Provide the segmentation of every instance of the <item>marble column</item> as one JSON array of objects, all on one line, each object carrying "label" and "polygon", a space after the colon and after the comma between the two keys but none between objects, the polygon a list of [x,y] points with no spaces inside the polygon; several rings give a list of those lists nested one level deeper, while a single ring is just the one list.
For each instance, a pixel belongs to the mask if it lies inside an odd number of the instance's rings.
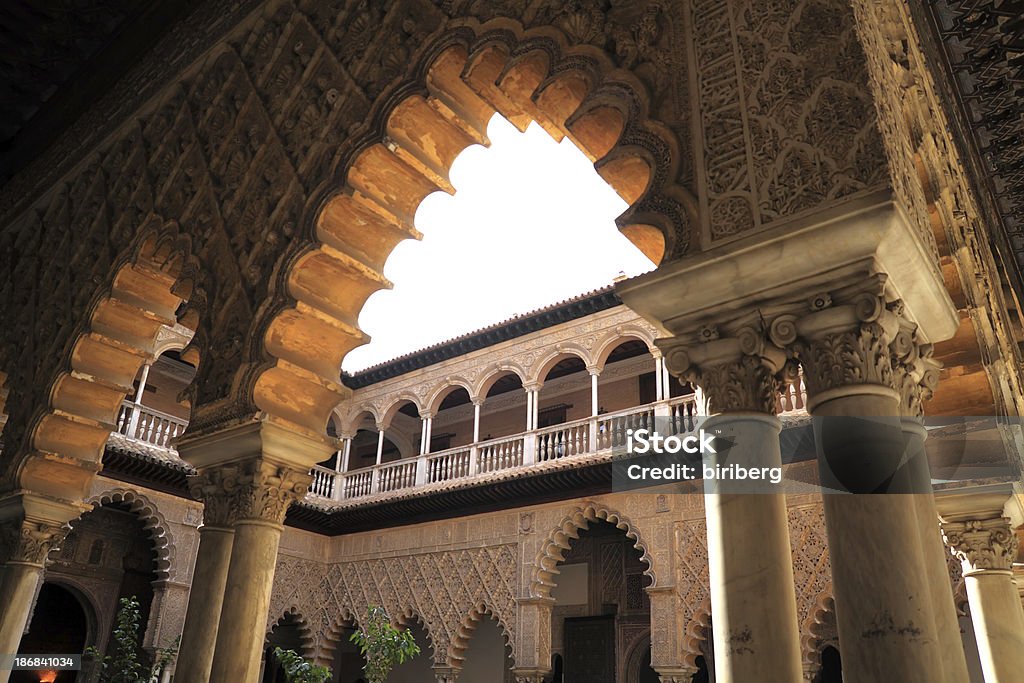
[{"label": "marble column", "polygon": [[[750,481],[704,480],[716,676],[720,683],[755,681],[794,683],[801,680],[802,672],[791,550],[785,496],[770,484],[756,485]],[[713,415],[703,425],[704,430],[715,435],[718,452],[704,454],[704,465],[739,465],[751,468],[781,468],[780,422],[775,415],[780,374],[786,361],[785,352],[744,319],[727,329],[706,325],[694,333],[656,341],[673,376],[700,384],[708,396]]]},{"label": "marble column", "polygon": [[307,493],[310,481],[309,468],[333,454],[336,443],[327,436],[268,421],[238,421],[227,426],[197,431],[178,443],[179,453],[201,473],[197,484],[208,507],[203,515],[213,514],[218,529],[233,529],[233,541],[225,530],[203,536],[201,543],[208,545],[209,566],[213,568],[206,594],[195,592],[198,583],[194,580],[190,606],[201,599],[220,603],[219,618],[209,615],[218,625],[205,642],[197,643],[194,635],[188,650],[183,642],[175,680],[181,680],[181,667],[197,656],[209,658],[209,642],[214,642],[211,665],[189,676],[188,683],[220,682],[257,683],[279,542],[287,507]]},{"label": "marble column", "polygon": [[809,410],[813,417],[821,484],[825,489],[824,504],[844,680],[850,683],[873,683],[880,680],[943,681],[951,674],[945,670],[936,609],[926,567],[924,546],[931,538],[922,538],[916,498],[897,474],[906,461],[906,444],[901,417],[901,390],[920,379],[911,370],[918,343],[902,315],[903,304],[886,300],[885,277],[872,275],[838,293],[811,296],[808,314],[792,321],[798,338],[793,343],[805,371]]},{"label": "marble column", "polygon": [[233,470],[215,467],[204,471],[192,478],[190,488],[194,497],[204,502],[203,523],[199,530],[200,540],[179,651],[184,655],[178,658],[175,680],[181,683],[206,683],[210,677],[235,533],[228,489],[235,482]]},{"label": "marble column", "polygon": [[[926,574],[941,650],[944,680],[950,683],[959,683],[968,680],[967,665],[947,562],[949,552],[943,542],[925,447],[926,431],[920,419],[903,417],[902,423],[906,452],[905,472],[908,479],[907,486],[914,500]],[[930,379],[925,383],[917,383],[930,396],[932,383]],[[919,412],[916,407],[907,406],[904,400],[903,414]],[[911,396],[921,396],[924,392],[920,390],[911,392]],[[907,374],[907,378],[913,379],[913,375]]]},{"label": "marble column", "polygon": [[279,543],[288,506],[306,494],[310,478],[308,473],[265,458],[243,462],[233,474],[236,478],[230,503],[234,518],[234,536],[211,672],[210,681],[238,681],[242,683],[253,683],[257,681]]},{"label": "marble column", "polygon": [[[0,560],[4,560],[0,572],[0,653],[17,653],[23,635],[30,620],[33,601],[43,577],[45,562],[49,552],[60,544],[70,528],[66,524],[86,510],[88,506],[73,506],[30,494],[20,494],[0,502]],[[8,683],[11,671],[0,669],[0,683]]]},{"label": "marble column", "polygon": [[1024,667],[1024,612],[1013,576],[1013,564],[1017,557],[1018,543],[1014,524],[1005,512],[1008,507],[1017,507],[1014,499],[1005,490],[944,497],[939,502],[943,533],[949,546],[962,565],[964,580],[985,683],[1007,683],[1020,680]]}]

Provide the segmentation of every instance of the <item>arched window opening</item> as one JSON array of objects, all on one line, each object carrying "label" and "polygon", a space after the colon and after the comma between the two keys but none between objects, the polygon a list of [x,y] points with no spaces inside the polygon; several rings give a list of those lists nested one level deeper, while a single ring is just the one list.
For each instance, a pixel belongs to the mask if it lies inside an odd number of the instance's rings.
[{"label": "arched window opening", "polygon": [[527,399],[521,378],[513,372],[506,372],[495,379],[487,391],[481,408],[480,429],[480,441],[487,441],[520,433],[525,430],[527,418]]},{"label": "arched window opening", "polygon": [[165,448],[172,447],[174,439],[184,431],[191,416],[191,406],[183,396],[195,377],[196,367],[190,362],[182,358],[178,350],[169,350],[164,352],[151,363],[144,364],[137,374],[131,391],[123,401],[117,420],[117,433],[134,440]]},{"label": "arched window opening", "polygon": [[288,613],[275,624],[266,640],[264,651],[262,683],[287,683],[286,673],[281,663],[274,655],[275,648],[279,647],[284,650],[293,650],[301,655],[305,654],[300,620],[294,614]]},{"label": "arched window opening", "polygon": [[459,683],[491,683],[506,680],[506,673],[513,668],[512,653],[505,640],[504,634],[498,621],[492,617],[486,616],[476,623],[471,635],[458,678]]},{"label": "arched window opening", "polygon": [[[90,630],[95,618],[91,606],[76,592],[56,583],[47,580],[41,588],[27,633],[23,637],[18,649],[20,655],[56,653],[81,654],[96,636]],[[38,683],[42,678],[39,671],[13,671],[10,676],[10,683]],[[59,671],[54,678],[47,678],[55,683],[69,683],[80,680],[81,672],[69,671]]]},{"label": "arched window opening", "polygon": [[432,653],[426,631],[421,623],[415,620],[408,620],[401,625],[412,633],[416,643],[420,649],[420,653],[411,659],[394,668],[388,678],[388,683],[420,683],[434,679],[432,668]]},{"label": "arched window opening", "polygon": [[352,635],[356,633],[357,627],[349,621],[338,630],[332,667],[332,676],[331,683],[357,683],[365,680],[364,666],[365,662],[357,647],[351,640]]},{"label": "arched window opening", "polygon": [[645,588],[651,584],[645,571],[649,568],[633,540],[613,524],[600,520],[593,522],[574,539],[559,565],[551,595],[555,602],[552,612],[552,650],[563,658],[565,681],[586,681],[594,683],[613,683],[618,675],[628,664],[631,627],[650,625],[650,602]]},{"label": "arched window opening", "polygon": [[583,360],[578,355],[564,354],[549,363],[550,367],[539,379],[543,384],[538,393],[538,411],[536,428],[541,429],[588,417],[590,413],[590,378]]},{"label": "arched window opening", "polygon": [[434,406],[436,413],[431,419],[430,427],[427,435],[429,442],[426,452],[435,453],[452,448],[471,445],[476,440],[474,435],[476,412],[468,390],[459,384],[446,389],[435,399]]},{"label": "arched window opening", "polygon": [[[610,284],[619,273],[634,275],[653,269],[654,264],[615,227],[615,219],[629,206],[594,168],[593,161],[567,137],[558,143],[535,122],[522,133],[499,114],[494,114],[486,128],[491,147],[469,146],[456,157],[447,173],[455,193],[434,192],[417,206],[415,224],[424,237],[420,243],[408,241],[398,244],[385,263],[384,274],[395,287],[372,294],[359,315],[360,328],[371,334],[371,344],[352,350],[344,359],[345,370],[356,371],[506,320],[515,316]],[[444,301],[444,316],[428,303]]]},{"label": "arched window opening", "polygon": [[821,656],[821,667],[818,674],[814,679],[814,683],[842,683],[842,670],[840,653],[836,647],[830,645],[822,649]]}]

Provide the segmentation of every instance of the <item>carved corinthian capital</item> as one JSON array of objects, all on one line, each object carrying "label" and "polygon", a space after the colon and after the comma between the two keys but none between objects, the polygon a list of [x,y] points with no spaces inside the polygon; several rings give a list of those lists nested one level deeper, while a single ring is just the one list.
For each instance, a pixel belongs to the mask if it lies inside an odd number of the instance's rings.
[{"label": "carved corinthian capital", "polygon": [[785,364],[785,352],[774,344],[758,329],[749,326],[740,329],[732,336],[721,336],[717,328],[705,327],[697,334],[695,342],[684,336],[656,340],[658,347],[663,351],[667,368],[675,376],[700,386],[708,398],[710,410],[715,413],[730,412],[752,412],[775,414],[780,386],[779,374]]},{"label": "carved corinthian capital", "polygon": [[226,526],[243,519],[259,519],[282,524],[289,505],[307,494],[310,481],[310,474],[260,458],[208,468],[195,477],[191,486],[194,494],[204,501],[204,523],[220,526]]},{"label": "carved corinthian capital", "polygon": [[930,398],[938,381],[939,364],[932,359],[932,346],[921,343],[917,325],[906,317],[902,301],[887,301],[885,294],[885,278],[877,274],[851,290],[814,296],[809,302],[810,312],[801,317],[791,316],[798,334],[791,348],[803,367],[812,406],[824,393],[858,385],[876,385],[891,389],[899,395],[901,414],[917,416],[923,414],[923,402]]},{"label": "carved corinthian capital", "polygon": [[988,570],[1011,570],[1017,554],[1018,540],[1008,518],[1000,516],[986,519],[973,519],[942,522],[942,530],[946,543],[961,562],[964,576]]},{"label": "carved corinthian capital", "polygon": [[15,562],[43,566],[50,551],[56,549],[70,530],[67,525],[58,526],[40,522],[12,519],[0,523],[0,562]]}]

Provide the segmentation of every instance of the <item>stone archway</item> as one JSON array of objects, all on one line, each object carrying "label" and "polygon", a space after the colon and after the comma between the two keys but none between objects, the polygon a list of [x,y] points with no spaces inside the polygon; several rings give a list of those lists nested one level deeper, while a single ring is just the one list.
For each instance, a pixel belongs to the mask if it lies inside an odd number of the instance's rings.
[{"label": "stone archway", "polygon": [[554,576],[558,574],[557,565],[563,561],[572,540],[578,538],[580,532],[586,530],[592,522],[606,522],[619,529],[632,541],[634,546],[641,554],[641,559],[647,568],[644,573],[651,581],[650,587],[656,587],[658,583],[651,556],[639,530],[625,517],[619,513],[608,509],[599,503],[593,503],[577,508],[572,514],[565,517],[546,539],[536,559],[530,585],[531,596],[535,598],[549,598],[551,589],[555,585]]}]

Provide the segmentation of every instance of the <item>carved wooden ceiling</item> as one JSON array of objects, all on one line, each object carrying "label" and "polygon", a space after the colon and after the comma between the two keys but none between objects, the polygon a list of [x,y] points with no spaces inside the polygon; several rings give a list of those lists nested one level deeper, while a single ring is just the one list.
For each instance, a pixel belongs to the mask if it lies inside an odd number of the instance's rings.
[{"label": "carved wooden ceiling", "polygon": [[985,178],[993,201],[991,208],[1000,218],[1006,235],[1007,246],[1014,256],[1019,291],[1024,271],[1024,0],[928,0],[927,5],[941,60],[951,76],[952,91],[946,94],[955,101],[968,144],[974,147],[977,176]]},{"label": "carved wooden ceiling", "polygon": [[4,0],[0,5],[0,184],[47,146],[61,129],[77,117],[97,95],[97,91],[108,88],[155,40],[194,0]]}]

